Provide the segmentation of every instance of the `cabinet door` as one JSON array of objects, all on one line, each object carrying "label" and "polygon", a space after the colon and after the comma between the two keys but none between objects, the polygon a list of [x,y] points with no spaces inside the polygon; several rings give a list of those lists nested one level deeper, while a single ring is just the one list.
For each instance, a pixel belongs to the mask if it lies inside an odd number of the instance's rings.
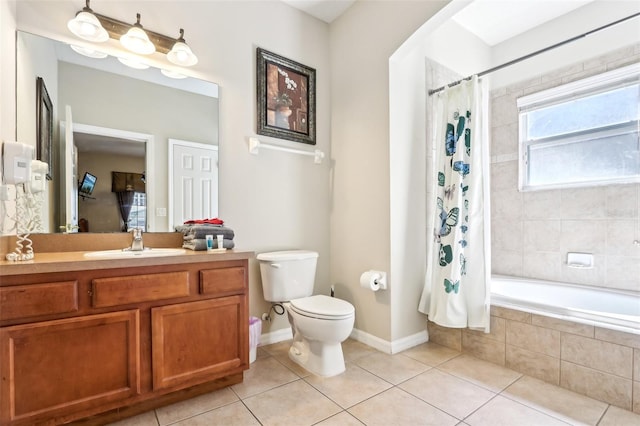
[{"label": "cabinet door", "polygon": [[200,383],[240,371],[248,361],[248,320],[244,296],[232,296],[207,300],[160,307],[152,309],[152,348],[153,388],[159,389],[177,386],[182,387]]},{"label": "cabinet door", "polygon": [[0,329],[0,361],[1,385],[0,425],[12,422],[31,423],[39,419],[52,418],[84,410],[89,410],[102,404],[126,398],[139,393],[139,310],[126,311],[7,327]]}]

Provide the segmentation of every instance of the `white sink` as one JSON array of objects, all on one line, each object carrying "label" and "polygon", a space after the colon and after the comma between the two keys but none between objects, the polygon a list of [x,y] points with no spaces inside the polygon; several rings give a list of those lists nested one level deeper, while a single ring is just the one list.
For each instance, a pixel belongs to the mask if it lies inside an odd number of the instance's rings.
[{"label": "white sink", "polygon": [[116,250],[108,250],[88,252],[84,254],[85,257],[96,258],[124,258],[147,257],[152,257],[167,256],[180,255],[185,253],[185,249],[179,248],[146,248],[142,251],[135,251],[118,249]]}]

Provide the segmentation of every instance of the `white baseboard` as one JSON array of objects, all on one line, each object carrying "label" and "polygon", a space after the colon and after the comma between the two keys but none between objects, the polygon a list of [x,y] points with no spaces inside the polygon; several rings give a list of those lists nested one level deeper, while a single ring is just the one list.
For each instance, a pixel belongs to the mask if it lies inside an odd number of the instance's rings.
[{"label": "white baseboard", "polygon": [[280,342],[292,339],[293,337],[292,331],[290,327],[280,329],[267,333],[261,334],[260,342],[259,346],[262,346]]},{"label": "white baseboard", "polygon": [[[391,342],[387,341],[365,332],[354,328],[350,336],[351,338],[385,353],[392,354],[397,353],[421,344],[428,341],[428,335],[426,330],[414,334]],[[293,337],[291,328],[289,327],[261,334],[260,342],[260,346],[272,344],[292,339]]]},{"label": "white baseboard", "polygon": [[425,330],[403,338],[395,340],[391,343],[392,349],[392,353],[398,353],[411,348],[419,345],[428,341],[428,334],[426,328]]},{"label": "white baseboard", "polygon": [[418,345],[428,341],[428,335],[426,330],[420,332],[391,342],[382,339],[370,334],[354,328],[350,336],[353,339],[386,353],[391,354],[397,353]]}]

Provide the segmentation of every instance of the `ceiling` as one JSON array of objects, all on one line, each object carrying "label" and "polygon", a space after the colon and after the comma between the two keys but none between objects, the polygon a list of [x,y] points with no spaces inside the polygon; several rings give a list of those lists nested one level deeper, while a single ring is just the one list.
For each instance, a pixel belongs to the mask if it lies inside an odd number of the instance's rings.
[{"label": "ceiling", "polygon": [[[475,0],[453,17],[457,23],[477,36],[489,46],[493,46],[542,24],[574,10],[595,0]],[[330,23],[346,11],[357,0],[280,0],[323,21]]]},{"label": "ceiling", "polygon": [[476,0],[452,17],[458,24],[478,37],[488,45],[493,46],[563,15],[594,1],[592,0]]},{"label": "ceiling", "polygon": [[74,132],[74,144],[80,153],[84,152],[99,153],[116,153],[124,156],[145,157],[145,152],[146,144],[131,140],[98,135]]},{"label": "ceiling", "polygon": [[348,9],[357,0],[280,0],[325,22],[330,23]]}]

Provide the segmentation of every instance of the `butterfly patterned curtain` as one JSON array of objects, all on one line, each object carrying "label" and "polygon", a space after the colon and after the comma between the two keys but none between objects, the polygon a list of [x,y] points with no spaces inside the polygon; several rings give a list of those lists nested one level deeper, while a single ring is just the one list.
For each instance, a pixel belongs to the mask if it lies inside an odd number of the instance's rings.
[{"label": "butterfly patterned curtain", "polygon": [[424,289],[419,305],[419,311],[428,315],[428,319],[444,327],[481,329],[489,333],[490,253],[489,226],[488,177],[488,142],[484,134],[482,107],[482,88],[478,78],[474,77],[438,94],[432,103],[435,109],[434,120],[433,145],[434,159],[430,179],[431,189],[428,203],[432,203],[431,214],[427,220],[433,235],[428,239],[427,256],[427,270]]}]

